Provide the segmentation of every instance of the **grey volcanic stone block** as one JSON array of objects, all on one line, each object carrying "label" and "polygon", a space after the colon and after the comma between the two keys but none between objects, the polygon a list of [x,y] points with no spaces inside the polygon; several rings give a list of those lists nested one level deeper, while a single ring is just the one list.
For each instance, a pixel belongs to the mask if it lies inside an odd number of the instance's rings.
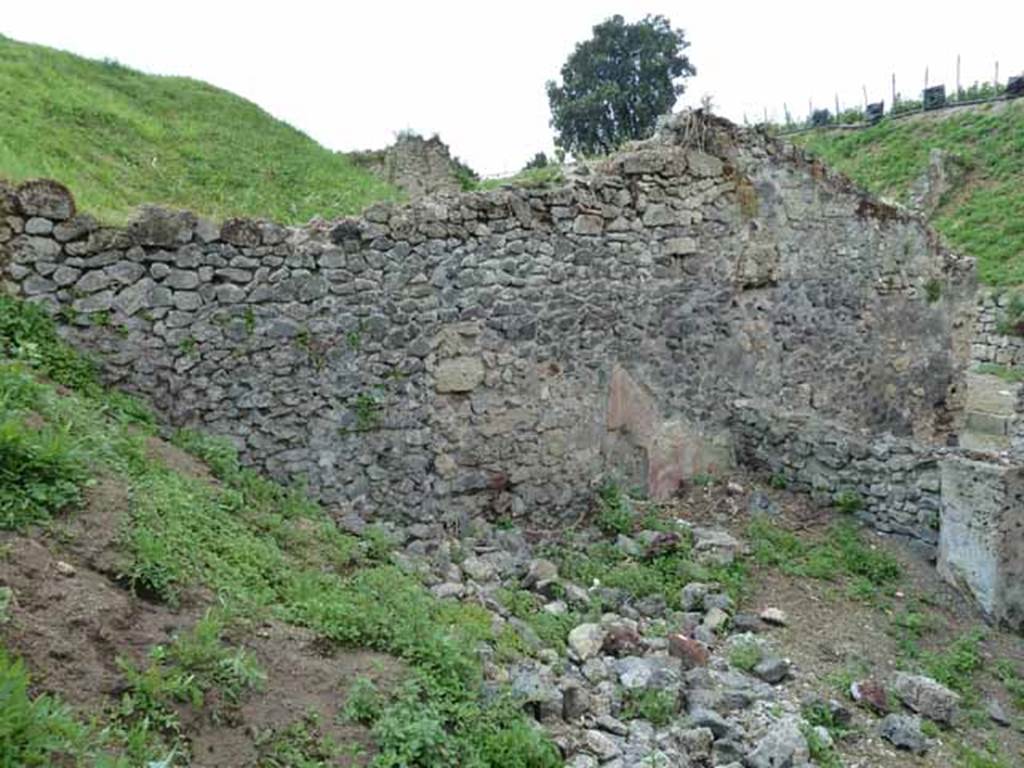
[{"label": "grey volcanic stone block", "polygon": [[942,503],[940,514],[939,571],[946,580],[970,593],[990,618],[1018,629],[1024,628],[1024,468],[1020,464],[978,461],[953,455],[941,463]]}]

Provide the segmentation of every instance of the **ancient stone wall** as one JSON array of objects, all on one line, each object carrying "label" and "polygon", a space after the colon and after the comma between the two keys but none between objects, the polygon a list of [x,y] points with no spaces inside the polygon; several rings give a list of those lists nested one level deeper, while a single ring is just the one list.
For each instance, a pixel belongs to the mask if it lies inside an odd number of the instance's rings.
[{"label": "ancient stone wall", "polygon": [[819,502],[847,510],[877,530],[911,537],[934,548],[939,542],[941,498],[940,460],[951,453],[949,449],[883,434],[851,429],[833,421],[824,420],[812,413],[787,411],[773,407],[770,403],[741,400],[736,403],[733,431],[739,458],[743,464],[763,471],[790,489],[809,493]]},{"label": "ancient stone wall", "polygon": [[[559,189],[512,189],[440,198],[405,207],[381,206],[326,227],[286,229],[267,222],[231,220],[218,227],[183,212],[147,209],[127,228],[98,227],[55,184],[27,184],[8,197],[0,241],[8,288],[59,313],[71,341],[98,354],[110,380],[146,395],[173,424],[198,426],[234,439],[247,462],[282,477],[302,477],[323,500],[385,516],[430,519],[488,510],[546,515],[579,511],[601,474],[629,467],[657,495],[669,494],[688,473],[730,461],[725,428],[736,398],[755,398],[860,429],[941,443],[958,418],[974,290],[972,263],[945,252],[921,221],[868,197],[791,147],[721,123],[685,117],[670,125],[660,137],[601,162]],[[941,283],[941,300],[928,302],[925,286]]]},{"label": "ancient stone wall", "polygon": [[426,139],[415,134],[407,133],[399,135],[394,144],[381,150],[349,153],[349,158],[383,180],[401,188],[413,201],[434,194],[459,192],[461,188],[459,177],[460,167],[458,162],[453,158],[447,145],[437,136]]},{"label": "ancient stone wall", "polygon": [[1005,315],[1011,295],[1005,292],[986,289],[978,292],[978,305],[971,350],[973,364],[993,364],[1009,367],[1024,367],[1024,337],[1000,333],[999,329]]}]

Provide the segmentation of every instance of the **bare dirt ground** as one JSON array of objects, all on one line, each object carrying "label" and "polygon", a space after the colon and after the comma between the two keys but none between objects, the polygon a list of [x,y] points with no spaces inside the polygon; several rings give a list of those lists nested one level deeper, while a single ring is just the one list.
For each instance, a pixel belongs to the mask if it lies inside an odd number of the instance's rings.
[{"label": "bare dirt ground", "polygon": [[[90,717],[101,705],[113,706],[125,689],[125,678],[118,665],[119,658],[143,668],[152,648],[189,629],[213,602],[211,594],[187,594],[178,608],[148,601],[127,591],[119,577],[122,558],[117,539],[129,507],[128,488],[108,476],[89,488],[83,509],[54,521],[49,528],[19,534],[0,531],[0,586],[9,588],[13,596],[0,629],[0,640],[11,653],[23,659],[30,670],[34,691],[55,693]],[[206,706],[200,711],[182,705],[179,713],[185,734],[192,745],[194,768],[243,768],[256,765],[258,739],[315,715],[319,734],[349,747],[336,765],[364,765],[373,753],[367,729],[339,720],[352,682],[364,675],[386,690],[402,673],[402,665],[391,657],[367,651],[329,648],[306,630],[267,621],[224,641],[246,648],[256,659],[267,676],[266,683],[235,707]],[[169,466],[209,479],[206,467],[167,443],[150,439],[147,449]]]}]

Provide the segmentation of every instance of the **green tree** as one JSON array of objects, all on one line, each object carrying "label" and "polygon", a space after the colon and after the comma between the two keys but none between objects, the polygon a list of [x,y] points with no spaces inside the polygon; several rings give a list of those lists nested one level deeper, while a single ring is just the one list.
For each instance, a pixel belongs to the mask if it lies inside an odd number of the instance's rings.
[{"label": "green tree", "polygon": [[547,89],[552,115],[551,124],[557,132],[556,143],[565,150],[577,154],[606,153],[628,140],[646,138],[652,134],[658,117],[669,112],[684,89],[683,81],[697,72],[683,52],[689,45],[682,30],[672,28],[664,16],[648,16],[636,23],[627,24],[619,14],[593,27],[593,38],[578,44],[561,69],[562,85],[549,80]]}]

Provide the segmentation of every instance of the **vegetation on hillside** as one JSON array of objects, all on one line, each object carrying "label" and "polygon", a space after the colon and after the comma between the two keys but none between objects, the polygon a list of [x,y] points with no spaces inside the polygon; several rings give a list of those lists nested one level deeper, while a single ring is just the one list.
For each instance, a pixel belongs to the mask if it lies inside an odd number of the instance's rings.
[{"label": "vegetation on hillside", "polygon": [[818,131],[793,138],[825,161],[877,193],[905,202],[910,186],[927,170],[930,150],[940,148],[960,157],[967,170],[964,180],[945,197],[931,221],[954,248],[977,258],[979,275],[984,283],[1000,286],[1024,284],[1024,100],[1001,105],[987,105],[945,113],[897,120],[885,120],[873,127],[855,131]]},{"label": "vegetation on hillside", "polygon": [[332,152],[243,98],[194,79],[143,74],[111,61],[94,61],[48,48],[0,38],[0,176],[16,180],[40,177],[55,178],[71,187],[81,208],[110,221],[122,221],[138,204],[153,203],[182,207],[217,218],[236,215],[267,216],[284,223],[303,223],[317,215],[329,218],[356,213],[377,200],[398,198],[398,191],[353,164],[345,155]]},{"label": "vegetation on hillside", "polygon": [[[96,704],[92,719],[82,718],[53,695],[32,693],[29,670],[6,649],[0,655],[0,765],[167,766],[188,764],[189,748],[181,708],[233,707],[265,682],[262,670],[245,649],[222,642],[231,629],[267,619],[310,630],[329,648],[369,648],[398,658],[407,670],[403,682],[368,713],[362,713],[377,749],[374,766],[513,766],[543,768],[560,764],[555,748],[526,719],[513,701],[497,692],[484,699],[477,643],[494,639],[489,619],[481,623],[477,606],[437,601],[418,580],[389,564],[389,541],[380,531],[359,539],[341,532],[329,516],[299,491],[278,486],[239,466],[231,444],[192,433],[179,434],[177,443],[205,460],[217,482],[171,468],[145,448],[155,428],[145,408],[125,396],[108,393],[98,383],[91,365],[57,340],[48,321],[39,309],[0,295],[0,531],[44,533],[48,523],[74,514],[86,488],[100,475],[126,483],[131,504],[118,539],[125,555],[119,582],[135,593],[171,607],[196,591],[213,596],[214,610],[169,645],[153,648],[143,666],[123,658],[124,694]],[[319,759],[261,765],[326,765],[330,746],[318,738],[307,744],[310,729],[297,722],[288,747]]]}]

